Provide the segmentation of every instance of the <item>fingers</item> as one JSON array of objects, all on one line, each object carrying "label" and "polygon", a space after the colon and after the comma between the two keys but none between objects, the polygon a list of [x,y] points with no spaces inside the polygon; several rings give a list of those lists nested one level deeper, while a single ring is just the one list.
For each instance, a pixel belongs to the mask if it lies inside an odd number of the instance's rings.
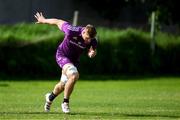
[{"label": "fingers", "polygon": [[33,16],[37,19],[39,18],[35,15]]},{"label": "fingers", "polygon": [[37,19],[43,16],[42,12],[38,13],[40,12],[38,12],[33,16]]},{"label": "fingers", "polygon": [[39,15],[38,11],[34,16],[37,20],[39,16]]},{"label": "fingers", "polygon": [[91,59],[92,58],[96,56],[96,51],[92,50],[91,49],[88,53],[88,55]]},{"label": "fingers", "polygon": [[44,18],[42,12],[38,12],[33,16],[35,17],[37,21],[36,24],[37,24],[41,23],[41,19]]}]

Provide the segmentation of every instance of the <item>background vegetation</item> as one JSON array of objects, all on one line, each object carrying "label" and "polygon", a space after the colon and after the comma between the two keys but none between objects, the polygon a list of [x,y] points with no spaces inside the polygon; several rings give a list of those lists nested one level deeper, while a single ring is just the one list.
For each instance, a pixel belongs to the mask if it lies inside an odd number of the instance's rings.
[{"label": "background vegetation", "polygon": [[[144,32],[139,29],[134,29],[130,28],[121,30],[122,29],[114,29],[98,28],[98,41],[99,43],[97,56],[93,59],[88,58],[86,54],[81,57],[80,72],[82,74],[102,74],[115,75],[128,74],[133,75],[156,74],[178,74],[180,71],[180,62],[179,64],[180,57],[178,54],[180,51],[180,36],[176,36],[159,32],[156,35],[156,41],[155,43],[156,47],[155,52],[153,55],[150,48],[150,43],[151,41],[149,32]],[[59,44],[63,39],[63,33],[58,30],[55,26],[42,25],[28,24],[18,24],[16,25],[1,25],[0,28],[0,77],[4,78],[16,76],[17,77],[29,77],[34,78],[39,77],[43,78],[59,77],[60,70],[55,60],[55,56],[56,50]]]},{"label": "background vegetation", "polygon": [[[154,11],[158,12],[159,16],[159,17],[158,21],[162,24],[170,25],[175,24],[176,24],[180,25],[180,19],[177,15],[177,11],[179,11],[179,7],[177,4],[178,1],[176,0],[165,0],[167,1],[159,0],[152,0],[154,1],[148,0],[99,0],[95,1],[89,0],[84,1],[82,0],[75,0],[75,2],[79,2],[81,3],[83,2],[92,8],[96,11],[97,11],[98,15],[105,19],[110,21],[112,24],[112,22],[123,19],[124,18],[121,18],[119,19],[120,15],[122,12],[124,8],[129,8],[130,14],[131,12],[131,18],[128,20],[132,22],[140,22],[145,16],[146,20],[151,15],[152,11]],[[139,16],[138,18],[136,17]]]}]

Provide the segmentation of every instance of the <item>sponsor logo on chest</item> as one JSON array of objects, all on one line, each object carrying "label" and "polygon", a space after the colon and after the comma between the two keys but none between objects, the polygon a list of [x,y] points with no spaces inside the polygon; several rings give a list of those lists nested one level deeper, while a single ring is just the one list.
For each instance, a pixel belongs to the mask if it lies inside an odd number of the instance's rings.
[{"label": "sponsor logo on chest", "polygon": [[78,41],[79,42],[73,41],[75,40],[70,40],[70,43],[82,49],[85,49],[87,47],[83,46],[83,44],[82,43]]}]

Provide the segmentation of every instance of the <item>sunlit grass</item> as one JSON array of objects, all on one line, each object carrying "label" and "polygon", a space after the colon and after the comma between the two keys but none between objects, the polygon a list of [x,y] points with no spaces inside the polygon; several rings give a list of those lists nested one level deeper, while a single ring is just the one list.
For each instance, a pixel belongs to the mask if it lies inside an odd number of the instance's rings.
[{"label": "sunlit grass", "polygon": [[170,78],[152,78],[130,79],[126,80],[124,79],[110,80],[112,79],[106,80],[100,79],[96,81],[85,81],[79,80],[76,85],[75,89],[71,97],[70,101],[71,109],[72,113],[68,115],[62,114],[60,106],[63,98],[62,94],[56,98],[54,102],[50,113],[45,113],[43,109],[44,101],[44,97],[45,93],[50,92],[53,88],[57,81],[44,81],[40,80],[32,81],[0,81],[0,119],[71,119],[75,119],[79,120],[84,119],[90,120],[93,119],[102,120],[107,119],[111,120],[116,119],[162,119],[178,119],[180,116],[180,79],[178,78],[168,77]]}]

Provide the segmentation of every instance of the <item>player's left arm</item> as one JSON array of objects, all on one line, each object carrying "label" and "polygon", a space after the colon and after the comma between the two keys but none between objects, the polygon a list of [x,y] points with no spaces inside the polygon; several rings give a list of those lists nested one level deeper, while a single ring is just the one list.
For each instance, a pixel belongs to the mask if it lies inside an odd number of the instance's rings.
[{"label": "player's left arm", "polygon": [[96,56],[97,52],[97,50],[91,46],[89,50],[88,49],[88,54],[89,58],[92,58]]},{"label": "player's left arm", "polygon": [[92,58],[96,56],[97,52],[96,48],[97,48],[98,43],[96,38],[94,39],[92,39],[88,50],[88,54],[89,58]]}]

